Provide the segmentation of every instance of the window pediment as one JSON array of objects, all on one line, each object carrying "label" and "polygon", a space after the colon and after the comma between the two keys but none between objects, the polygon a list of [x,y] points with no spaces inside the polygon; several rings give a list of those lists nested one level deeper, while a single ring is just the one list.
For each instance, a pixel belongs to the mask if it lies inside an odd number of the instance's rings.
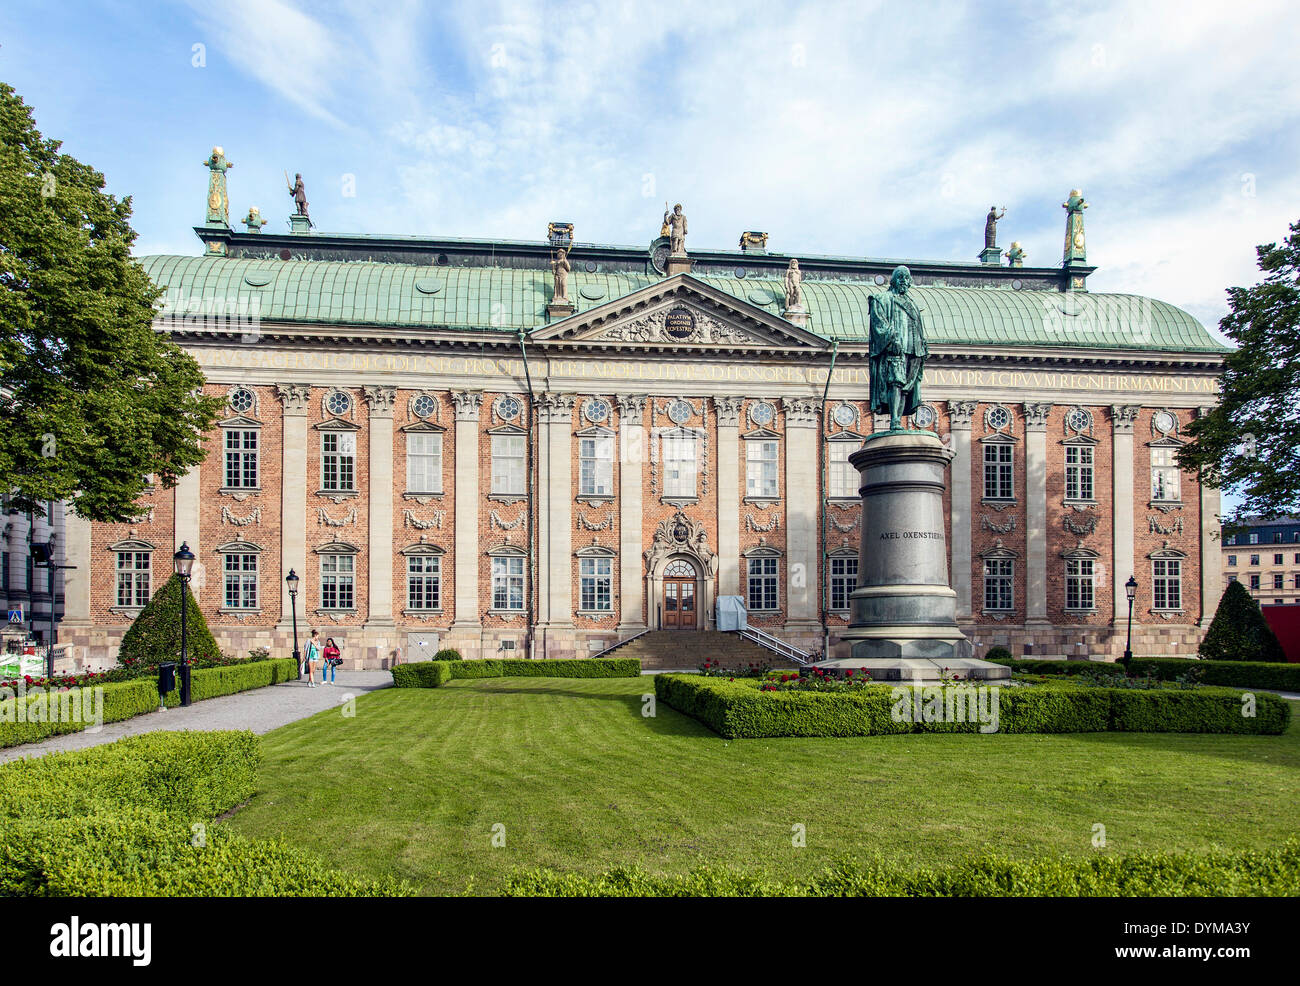
[{"label": "window pediment", "polygon": [[225,429],[241,428],[244,429],[258,429],[263,427],[263,423],[257,419],[249,417],[245,415],[238,415],[217,422],[217,427]]},{"label": "window pediment", "polygon": [[493,435],[523,435],[527,434],[526,429],[514,424],[503,424],[487,429],[487,433]]},{"label": "window pediment", "polygon": [[617,553],[613,549],[597,544],[591,544],[574,552],[575,556],[580,557],[590,557],[611,558],[616,557]]},{"label": "window pediment", "polygon": [[1059,441],[1061,445],[1070,446],[1095,446],[1099,444],[1098,440],[1082,434],[1074,434]]},{"label": "window pediment", "polygon": [[406,556],[416,555],[435,556],[441,556],[446,553],[445,549],[439,545],[422,542],[417,542],[399,550],[399,553]]},{"label": "window pediment", "polygon": [[847,444],[851,443],[859,445],[866,441],[866,436],[860,434],[853,431],[841,431],[828,436],[827,435],[826,442],[842,443]]},{"label": "window pediment", "polygon": [[344,419],[340,418],[331,418],[313,425],[313,429],[324,432],[357,432],[361,430],[360,426]]},{"label": "window pediment", "polygon": [[261,553],[264,549],[260,546],[254,543],[245,541],[232,541],[221,545],[213,549],[214,553],[220,554],[241,553]]},{"label": "window pediment", "polygon": [[519,546],[508,543],[503,543],[488,549],[484,554],[494,557],[522,557],[526,556],[526,551]]},{"label": "window pediment", "polygon": [[573,433],[575,437],[583,438],[602,437],[611,438],[615,436],[614,430],[602,425],[598,425],[584,428]]},{"label": "window pediment", "polygon": [[399,430],[405,433],[442,433],[446,431],[446,427],[427,421],[422,420],[414,423],[401,426]]},{"label": "window pediment", "polygon": [[111,551],[152,551],[157,550],[156,545],[146,541],[132,538],[123,540],[110,545],[106,550]]},{"label": "window pediment", "polygon": [[326,554],[357,554],[361,551],[358,547],[349,543],[340,541],[335,541],[317,547],[313,549],[315,553],[323,555]]},{"label": "window pediment", "polygon": [[739,436],[744,440],[780,440],[782,437],[779,433],[767,428],[759,428]]},{"label": "window pediment", "polygon": [[742,552],[742,556],[746,558],[778,557],[782,557],[784,553],[780,549],[764,543]]},{"label": "window pediment", "polygon": [[1060,553],[1060,557],[1068,559],[1094,559],[1100,557],[1099,552],[1085,547],[1081,544],[1074,548]]},{"label": "window pediment", "polygon": [[1019,439],[1012,435],[1001,432],[997,432],[982,437],[977,440],[981,443],[988,444],[998,444],[1013,445],[1019,443]]}]

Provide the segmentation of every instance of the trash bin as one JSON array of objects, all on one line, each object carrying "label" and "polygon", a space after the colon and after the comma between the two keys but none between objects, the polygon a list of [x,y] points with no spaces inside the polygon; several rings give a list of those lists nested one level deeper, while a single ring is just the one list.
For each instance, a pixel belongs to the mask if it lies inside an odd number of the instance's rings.
[{"label": "trash bin", "polygon": [[175,670],[176,664],[169,662],[158,664],[158,689],[160,697],[160,708],[165,707],[165,695],[174,690],[176,686]]},{"label": "trash bin", "polygon": [[180,682],[180,706],[187,707],[191,705],[191,666],[187,663],[179,665],[178,671]]}]

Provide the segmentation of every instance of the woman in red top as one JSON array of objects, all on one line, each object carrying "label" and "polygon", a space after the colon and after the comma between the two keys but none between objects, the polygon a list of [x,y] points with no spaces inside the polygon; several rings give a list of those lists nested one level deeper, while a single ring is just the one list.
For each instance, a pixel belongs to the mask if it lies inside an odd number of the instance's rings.
[{"label": "woman in red top", "polygon": [[324,684],[331,685],[335,684],[335,673],[337,665],[341,662],[341,653],[334,640],[331,636],[326,642],[323,652],[324,666],[322,673],[322,680]]}]

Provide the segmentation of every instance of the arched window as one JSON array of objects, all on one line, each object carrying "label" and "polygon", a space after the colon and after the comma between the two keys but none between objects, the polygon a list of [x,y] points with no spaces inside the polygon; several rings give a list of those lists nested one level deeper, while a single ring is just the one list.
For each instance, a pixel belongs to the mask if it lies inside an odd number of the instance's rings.
[{"label": "arched window", "polygon": [[669,578],[693,578],[697,575],[691,563],[681,560],[676,560],[669,563],[664,572],[664,577]]}]

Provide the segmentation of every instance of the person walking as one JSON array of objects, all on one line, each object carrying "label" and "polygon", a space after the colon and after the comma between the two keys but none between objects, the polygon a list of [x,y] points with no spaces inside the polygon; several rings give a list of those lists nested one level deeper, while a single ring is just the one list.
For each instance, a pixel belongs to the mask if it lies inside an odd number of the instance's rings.
[{"label": "person walking", "polygon": [[322,652],[317,629],[311,629],[305,660],[309,688],[314,688],[316,685],[314,673],[316,665],[320,661]]},{"label": "person walking", "polygon": [[333,637],[326,639],[323,654],[324,664],[322,674],[322,682],[327,685],[334,685],[337,665],[341,662],[341,653]]}]

